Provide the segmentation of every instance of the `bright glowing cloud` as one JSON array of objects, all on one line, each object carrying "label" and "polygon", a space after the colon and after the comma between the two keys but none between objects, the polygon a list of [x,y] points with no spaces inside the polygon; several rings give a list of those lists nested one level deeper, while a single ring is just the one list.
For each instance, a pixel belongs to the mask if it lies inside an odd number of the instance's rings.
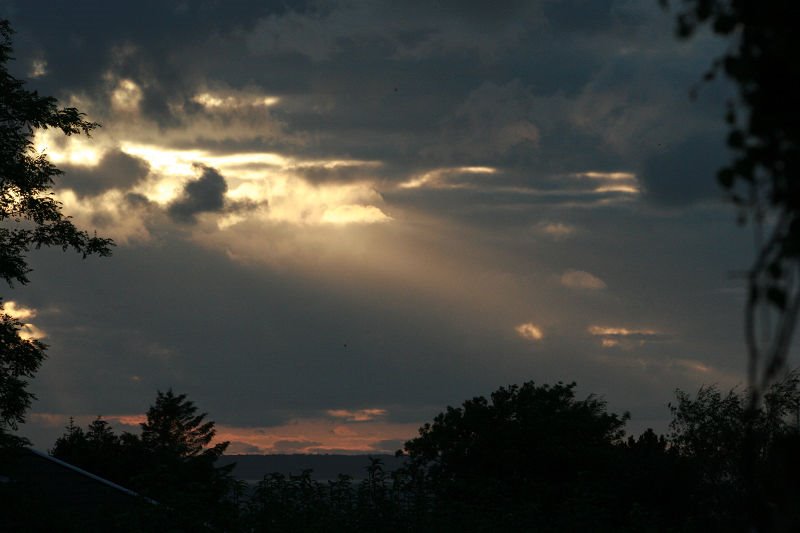
[{"label": "bright glowing cloud", "polygon": [[576,177],[582,177],[594,179],[618,181],[618,180],[627,181],[631,181],[636,179],[635,173],[625,172],[605,172],[589,171],[572,174]]},{"label": "bright glowing cloud", "polygon": [[104,151],[93,138],[88,139],[84,136],[73,135],[65,137],[58,130],[36,130],[33,141],[35,150],[40,153],[44,153],[56,165],[64,163],[77,166],[85,166],[92,167],[97,166],[102,158]]},{"label": "bright glowing cloud", "polygon": [[594,188],[594,192],[599,193],[614,193],[639,194],[641,190],[635,174],[630,172],[608,172],[588,171],[572,174],[572,176],[578,178],[586,178],[598,181],[603,183]]},{"label": "bright glowing cloud", "polygon": [[[134,191],[163,206],[173,201],[180,195],[186,180],[194,178],[197,163],[213,168],[225,176],[228,185],[227,198],[237,201],[246,201],[270,206],[252,214],[269,221],[308,225],[319,224],[343,225],[380,223],[392,220],[376,205],[384,202],[370,182],[312,184],[297,174],[297,170],[311,167],[334,168],[345,166],[373,167],[381,164],[373,161],[341,160],[336,159],[307,161],[285,157],[278,154],[264,152],[217,154],[202,150],[178,150],[122,142],[121,151],[145,160],[156,177],[138,186]],[[227,216],[219,227],[228,227],[244,220],[242,216]]]},{"label": "bright glowing cloud", "polygon": [[649,329],[631,329],[620,327],[589,326],[589,331],[592,335],[599,336],[631,336],[642,335],[647,336],[658,335],[657,331]]},{"label": "bright glowing cloud", "polygon": [[128,113],[133,113],[138,112],[140,103],[143,97],[143,90],[133,80],[127,79],[121,79],[112,91],[110,96],[112,107],[117,111]]},{"label": "bright glowing cloud", "polygon": [[327,410],[326,412],[329,416],[355,422],[363,422],[373,420],[376,418],[385,416],[389,413],[387,410],[378,408],[371,408],[367,409],[353,410],[339,409]]},{"label": "bright glowing cloud", "polygon": [[560,281],[563,286],[574,289],[598,290],[606,288],[606,283],[599,278],[588,272],[579,270],[569,269],[562,274]]},{"label": "bright glowing cloud", "polygon": [[616,192],[632,194],[637,194],[641,191],[638,186],[630,185],[608,185],[604,186],[600,186],[594,189],[595,192],[601,193],[612,192]]},{"label": "bright glowing cloud", "polygon": [[494,174],[498,170],[492,167],[472,166],[466,167],[452,167],[435,169],[424,173],[399,184],[399,187],[409,189],[425,187],[438,188],[463,188],[468,186],[464,184],[454,183],[447,181],[451,178],[460,174]]},{"label": "bright glowing cloud", "polygon": [[280,100],[278,97],[270,96],[239,94],[225,94],[205,92],[196,94],[191,100],[209,110],[228,110],[252,107],[270,107],[276,105]]},{"label": "bright glowing cloud", "polygon": [[542,340],[544,336],[542,330],[537,326],[532,323],[528,322],[519,325],[515,327],[515,330],[519,336],[525,339],[536,341]]},{"label": "bright glowing cloud", "polygon": [[20,306],[14,301],[9,300],[3,303],[2,312],[7,315],[19,320],[23,320],[35,317],[37,313],[34,309]]},{"label": "bright glowing cloud", "polygon": [[40,339],[46,337],[46,333],[42,330],[33,324],[25,322],[26,320],[37,317],[37,312],[35,309],[22,306],[14,301],[11,300],[3,302],[2,313],[20,321],[23,324],[19,331],[20,337],[25,340],[32,339]]},{"label": "bright glowing cloud", "polygon": [[293,163],[292,168],[300,169],[317,168],[332,169],[346,167],[351,167],[374,168],[382,166],[383,163],[379,161],[340,159],[332,159],[330,160],[307,160],[297,161]]},{"label": "bright glowing cloud", "polygon": [[147,162],[154,173],[172,177],[178,176],[182,177],[194,175],[194,164],[200,163],[210,166],[215,166],[208,162],[209,152],[202,150],[176,150],[150,145],[145,145],[123,142],[120,146],[121,151],[128,154],[142,159]]},{"label": "bright glowing cloud", "polygon": [[660,341],[664,340],[666,336],[661,332],[651,329],[642,329],[619,327],[609,327],[593,325],[588,328],[590,335],[600,338],[601,346],[608,348],[616,347],[627,348],[631,348],[637,346],[641,346],[648,342]]},{"label": "bright glowing cloud", "polygon": [[392,219],[384,213],[378,208],[374,206],[354,205],[341,205],[333,208],[325,210],[320,220],[322,223],[326,223],[342,225],[356,223],[368,224],[388,221]]}]

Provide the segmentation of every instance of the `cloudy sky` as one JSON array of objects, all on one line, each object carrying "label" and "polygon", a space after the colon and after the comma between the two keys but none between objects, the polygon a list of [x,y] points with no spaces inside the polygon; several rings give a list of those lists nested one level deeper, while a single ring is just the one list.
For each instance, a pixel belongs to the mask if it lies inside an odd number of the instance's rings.
[{"label": "cloudy sky", "polygon": [[720,83],[705,85],[694,102],[688,95],[722,45],[706,34],[688,43],[674,40],[671,19],[653,0],[545,0],[497,3],[456,1],[226,2],[140,2],[0,0],[0,13],[16,28],[14,72],[36,89],[77,107],[103,126],[90,138],[38,134],[36,145],[67,173],[57,183],[57,195],[78,226],[116,240],[113,258],[85,260],[53,250],[33,252],[31,285],[4,290],[5,303],[50,345],[49,357],[32,386],[39,397],[24,430],[39,448],[50,447],[71,415],[83,424],[99,414],[132,431],[160,388],[185,393],[213,418],[234,452],[394,450],[442,408],[511,383],[577,381],[581,397],[596,392],[617,412],[631,411],[630,430],[666,429],[674,389],[694,390],[705,382],[730,387],[742,382],[746,357],[741,335],[742,281],[737,275],[753,257],[751,232],[735,224],[735,213],[714,184],[713,171],[725,160],[723,111],[730,88]]}]

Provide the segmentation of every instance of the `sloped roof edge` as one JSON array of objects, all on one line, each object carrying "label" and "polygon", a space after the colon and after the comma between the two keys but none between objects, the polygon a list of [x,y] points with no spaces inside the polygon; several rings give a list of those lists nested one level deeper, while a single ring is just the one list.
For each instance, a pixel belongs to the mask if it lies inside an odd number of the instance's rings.
[{"label": "sloped roof edge", "polygon": [[46,453],[36,450],[32,448],[28,448],[29,451],[36,455],[73,471],[131,496],[139,498],[140,497],[152,504],[159,504],[155,500],[141,495],[131,490],[121,486],[113,482],[91,473],[78,467],[54,457]]}]

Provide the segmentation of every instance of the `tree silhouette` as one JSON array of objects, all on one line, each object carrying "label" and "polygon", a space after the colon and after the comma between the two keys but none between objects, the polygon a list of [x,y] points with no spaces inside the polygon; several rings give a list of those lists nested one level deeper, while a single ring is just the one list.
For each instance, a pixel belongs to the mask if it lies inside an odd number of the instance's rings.
[{"label": "tree silhouette", "polygon": [[158,391],[155,403],[148,410],[145,422],[140,424],[140,435],[125,432],[121,435],[116,435],[106,421],[98,417],[84,430],[76,426],[71,419],[64,434],[58,438],[51,452],[56,457],[120,484],[161,503],[156,514],[179,530],[204,530],[211,524],[228,531],[235,520],[237,511],[233,493],[238,488],[230,473],[234,464],[216,468],[215,463],[228,446],[228,441],[211,445],[215,432],[213,421],[206,421],[206,413],[198,413],[198,407],[183,394],[177,395],[170,390],[165,393]]},{"label": "tree silhouette", "polygon": [[[756,521],[759,530],[773,530],[780,522],[789,521],[794,525],[786,530],[796,530],[800,513],[795,509],[797,500],[786,495],[800,496],[797,458],[787,460],[797,453],[800,435],[798,416],[800,412],[800,374],[796,370],[767,389],[762,406],[754,412],[749,409],[749,392],[732,390],[724,393],[714,386],[702,386],[694,397],[677,390],[677,402],[670,405],[672,416],[670,442],[673,450],[688,461],[696,476],[696,483],[690,488],[692,500],[703,510],[695,514],[708,521],[705,528],[735,530],[751,521]],[[758,506],[750,508],[754,498]]]},{"label": "tree silhouette", "polygon": [[28,442],[12,434],[8,430],[16,430],[24,420],[24,415],[35,396],[26,390],[27,380],[33,377],[44,359],[46,346],[40,341],[30,338],[23,338],[20,334],[23,324],[17,319],[2,312],[0,307],[0,447],[23,444]]},{"label": "tree silhouette", "polygon": [[[746,308],[745,329],[750,358],[750,384],[755,395],[765,390],[784,368],[800,306],[800,122],[798,115],[800,92],[800,67],[795,50],[800,49],[800,34],[796,27],[800,14],[800,4],[792,0],[770,0],[759,2],[744,0],[682,0],[683,9],[677,14],[677,34],[687,39],[705,25],[731,42],[727,52],[715,61],[704,78],[711,79],[722,73],[735,83],[739,98],[729,101],[726,121],[729,125],[728,146],[736,153],[732,162],[718,172],[718,180],[740,211],[742,221],[751,220],[760,227],[767,226],[767,237],[759,246],[757,256],[749,274],[749,293]],[[666,7],[670,0],[659,0]]]},{"label": "tree silhouette", "polygon": [[148,409],[145,422],[141,424],[141,438],[143,446],[154,453],[166,455],[180,459],[209,458],[216,460],[228,446],[227,442],[219,443],[210,448],[208,447],[216,433],[213,421],[205,421],[206,413],[199,413],[193,402],[188,400],[185,394],[175,395],[170,388],[165,394],[158,390],[155,404]]},{"label": "tree silhouette", "polygon": [[[624,434],[623,428],[628,415],[607,414],[605,403],[592,395],[582,401],[575,398],[575,383],[536,386],[532,381],[519,386],[501,387],[487,398],[477,397],[467,401],[459,408],[450,407],[419,430],[420,436],[406,443],[404,449],[409,458],[410,470],[423,471],[437,511],[448,528],[458,524],[468,528],[480,527],[545,528],[581,529],[591,523],[580,524],[569,520],[599,520],[612,525],[614,518],[614,496],[610,494],[618,446]],[[585,502],[581,513],[572,513],[568,507]]]},{"label": "tree silhouette", "polygon": [[136,449],[130,443],[136,439],[131,434],[116,435],[106,420],[98,417],[88,425],[85,431],[74,424],[74,419],[71,418],[64,434],[56,440],[53,447],[50,451],[51,455],[100,476],[125,486],[129,485],[131,479],[137,468],[141,468],[129,456],[128,450]]},{"label": "tree silhouette", "polygon": [[[796,51],[800,46],[800,34],[796,27],[800,12],[800,6],[795,0],[767,0],[760,2],[745,0],[681,0],[682,9],[677,16],[677,34],[683,38],[689,38],[705,25],[730,42],[727,51],[713,63],[704,78],[709,81],[721,73],[734,82],[739,96],[729,102],[725,119],[729,126],[728,145],[735,153],[733,161],[718,171],[717,178],[739,210],[742,223],[751,220],[757,227],[757,254],[748,276],[748,294],[745,310],[745,335],[749,358],[749,403],[747,407],[749,424],[744,428],[746,436],[743,452],[754,520],[763,523],[767,514],[766,503],[756,485],[758,455],[757,431],[753,424],[757,418],[762,395],[784,372],[800,307],[800,145],[800,121],[797,117],[800,91],[800,65],[796,59]],[[670,0],[659,0],[666,8]]]},{"label": "tree silhouette", "polygon": [[183,394],[175,395],[171,389],[164,393],[158,391],[155,403],[148,409],[145,422],[141,423],[141,436],[137,439],[130,439],[128,443],[129,457],[139,457],[143,466],[132,479],[132,487],[178,510],[194,523],[206,521],[216,523],[229,521],[234,513],[229,498],[234,483],[230,473],[234,466],[216,467],[215,463],[228,447],[229,442],[211,443],[216,433],[214,421],[205,421],[207,413],[198,413],[198,407]]},{"label": "tree silhouette", "polygon": [[[51,128],[60,129],[65,135],[88,134],[99,125],[85,120],[83,114],[73,107],[59,108],[54,98],[41,96],[25,88],[25,83],[9,74],[6,64],[12,59],[11,30],[8,20],[0,20],[0,277],[10,286],[27,283],[30,270],[25,255],[33,248],[56,246],[65,250],[71,248],[83,255],[109,255],[112,241],[78,230],[61,210],[61,205],[52,195],[53,178],[63,173],[51,163],[44,153],[38,153],[32,144],[35,131]],[[25,390],[27,380],[33,377],[43,361],[46,347],[40,342],[20,336],[21,322],[0,311],[0,444],[19,443],[24,439],[13,438],[8,431],[17,429],[34,396]]]}]

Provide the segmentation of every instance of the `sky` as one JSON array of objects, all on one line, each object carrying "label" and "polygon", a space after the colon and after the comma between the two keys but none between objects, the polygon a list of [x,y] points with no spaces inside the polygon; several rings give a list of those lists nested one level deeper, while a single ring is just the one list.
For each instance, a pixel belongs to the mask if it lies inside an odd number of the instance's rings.
[{"label": "sky", "polygon": [[84,2],[0,0],[0,13],[16,29],[14,74],[103,125],[88,138],[40,131],[35,145],[66,173],[55,182],[56,195],[77,226],[116,240],[113,257],[85,259],[53,249],[31,252],[31,284],[2,290],[6,308],[30,324],[27,332],[49,344],[48,358],[30,388],[38,397],[22,430],[40,450],[49,448],[72,416],[83,425],[100,414],[121,430],[134,431],[159,389],[185,393],[213,421],[232,453],[359,453],[394,451],[445,407],[514,383],[578,382],[578,396],[599,395],[614,413],[631,412],[630,433],[653,427],[666,432],[675,388],[692,392],[705,383],[727,388],[743,384],[746,359],[742,330],[745,271],[754,255],[751,229],[736,224],[736,213],[714,182],[715,169],[726,161],[724,110],[732,89],[722,81],[702,84],[695,100],[688,95],[725,44],[704,33],[685,43],[674,38],[673,17],[653,0],[407,1],[195,1]]}]

